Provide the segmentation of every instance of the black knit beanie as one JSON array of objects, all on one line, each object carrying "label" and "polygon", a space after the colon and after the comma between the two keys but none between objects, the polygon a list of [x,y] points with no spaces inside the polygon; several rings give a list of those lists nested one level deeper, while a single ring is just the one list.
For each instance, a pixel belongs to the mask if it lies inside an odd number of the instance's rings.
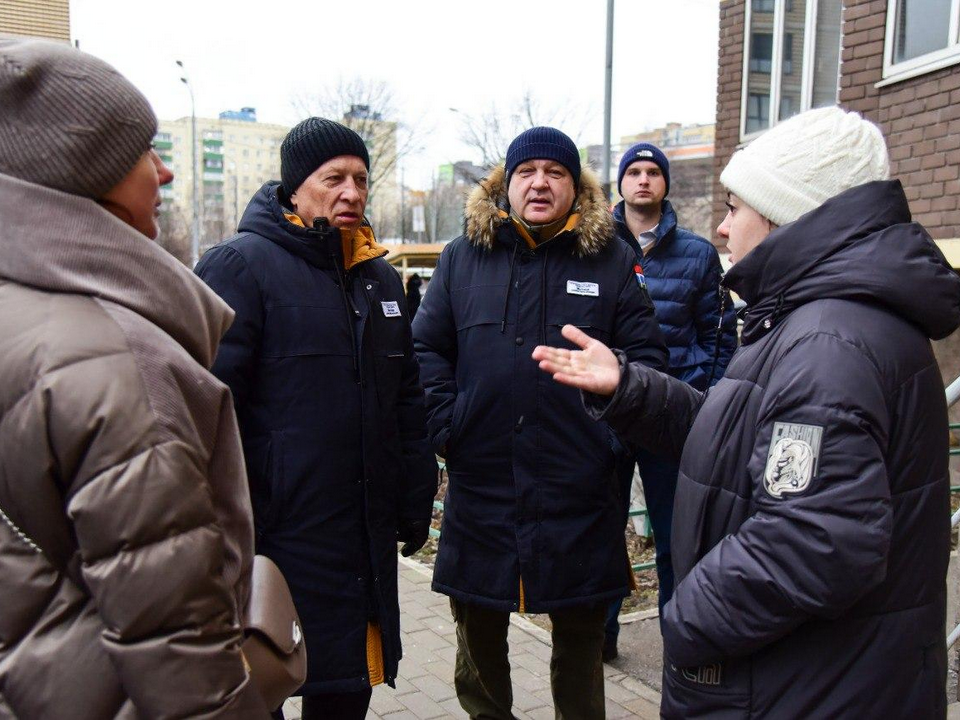
[{"label": "black knit beanie", "polygon": [[370,164],[367,148],[361,136],[350,128],[331,120],[317,117],[311,117],[304,120],[291,129],[283,141],[280,149],[281,161],[281,177],[284,192],[289,196],[296,192],[305,179],[330,159],[344,155],[360,157],[368,169]]},{"label": "black knit beanie", "polygon": [[508,183],[516,167],[523,162],[535,159],[551,160],[560,163],[571,173],[575,186],[579,185],[581,170],[580,155],[574,142],[560,130],[549,127],[534,127],[518,135],[509,145],[505,163]]}]

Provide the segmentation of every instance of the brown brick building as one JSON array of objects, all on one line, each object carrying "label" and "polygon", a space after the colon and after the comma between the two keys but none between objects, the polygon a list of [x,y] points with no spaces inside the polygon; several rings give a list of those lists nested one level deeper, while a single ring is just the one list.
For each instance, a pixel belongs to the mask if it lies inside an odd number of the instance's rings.
[{"label": "brown brick building", "polygon": [[717,178],[736,149],[779,121],[808,108],[838,103],[846,109],[856,110],[879,125],[888,143],[893,177],[901,179],[915,217],[938,240],[955,267],[960,266],[960,0],[721,0],[713,216],[714,227],[723,219],[725,195]]},{"label": "brown brick building", "polygon": [[69,0],[1,0],[0,5],[0,33],[17,35],[42,37],[70,42],[69,14]]}]

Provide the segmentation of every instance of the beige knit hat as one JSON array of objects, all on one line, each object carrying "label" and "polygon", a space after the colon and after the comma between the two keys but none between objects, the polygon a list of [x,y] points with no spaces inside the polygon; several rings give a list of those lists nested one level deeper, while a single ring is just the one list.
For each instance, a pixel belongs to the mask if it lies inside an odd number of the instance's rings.
[{"label": "beige knit hat", "polygon": [[886,145],[878,127],[854,112],[846,112],[837,107],[828,107],[803,112],[773,127],[734,155],[720,176],[721,184],[759,213],[777,225],[787,224],[821,205],[828,199],[848,189],[868,182],[889,179],[889,160]]},{"label": "beige knit hat", "polygon": [[107,63],[62,43],[0,35],[0,172],[33,183],[78,195],[98,199],[125,177],[150,146],[157,129],[157,119],[145,97],[128,81]]}]

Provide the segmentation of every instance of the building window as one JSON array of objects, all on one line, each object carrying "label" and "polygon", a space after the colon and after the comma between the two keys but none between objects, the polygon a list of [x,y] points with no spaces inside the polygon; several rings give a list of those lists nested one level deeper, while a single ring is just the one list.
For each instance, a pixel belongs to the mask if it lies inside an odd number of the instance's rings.
[{"label": "building window", "polygon": [[752,33],[750,45],[750,59],[749,66],[750,72],[768,74],[771,72],[772,62],[773,35],[770,33]]},{"label": "building window", "polygon": [[751,94],[748,99],[746,124],[748,134],[769,127],[769,94]]},{"label": "building window", "polygon": [[839,83],[840,45],[842,0],[753,0],[746,9],[747,44],[742,94],[741,137],[746,138],[804,110],[836,103]]},{"label": "building window", "polygon": [[888,4],[884,59],[884,77],[913,76],[934,70],[956,62],[960,62],[960,0],[891,0]]}]

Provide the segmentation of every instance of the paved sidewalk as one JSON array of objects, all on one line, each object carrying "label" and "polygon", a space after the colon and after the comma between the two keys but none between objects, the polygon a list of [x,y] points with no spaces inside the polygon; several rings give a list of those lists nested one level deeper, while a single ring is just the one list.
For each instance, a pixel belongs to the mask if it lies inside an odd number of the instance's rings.
[{"label": "paved sidewalk", "polygon": [[[400,557],[399,585],[404,656],[400,664],[396,691],[383,684],[374,689],[368,719],[397,720],[425,720],[435,718],[467,718],[456,698],[453,682],[455,655],[455,626],[451,616],[448,598],[430,591],[430,569]],[[522,720],[552,720],[554,716],[549,679],[549,633],[514,613],[509,638],[514,690],[514,714]],[[605,666],[606,715],[609,720],[624,718],[659,718],[659,698],[657,692],[616,668]],[[300,717],[299,700],[294,698],[284,706],[286,720],[294,720]]]}]

